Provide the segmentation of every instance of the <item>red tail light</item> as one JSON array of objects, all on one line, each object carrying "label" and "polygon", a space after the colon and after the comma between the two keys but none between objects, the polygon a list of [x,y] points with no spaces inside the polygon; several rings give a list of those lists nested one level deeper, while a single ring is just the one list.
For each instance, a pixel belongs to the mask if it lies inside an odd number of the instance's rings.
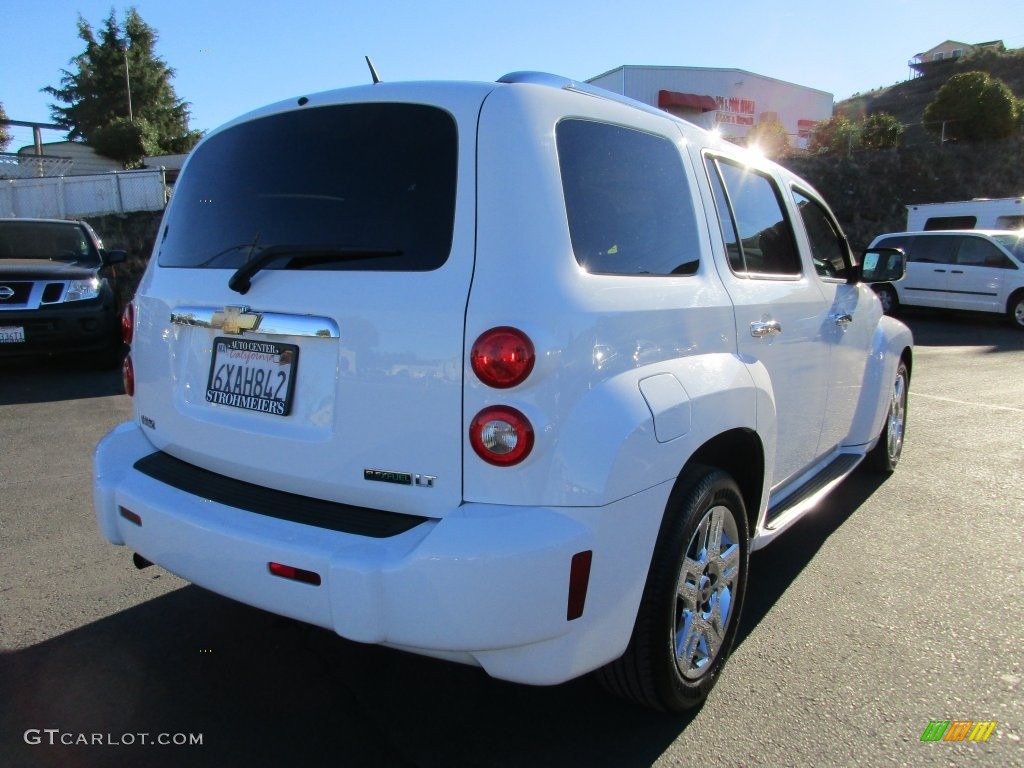
[{"label": "red tail light", "polygon": [[122,380],[125,392],[129,397],[134,395],[135,380],[133,364],[131,354],[127,354],[122,362]]},{"label": "red tail light", "polygon": [[470,360],[472,369],[478,378],[486,385],[501,389],[513,387],[521,383],[530,375],[535,363],[535,351],[531,340],[520,330],[509,327],[495,327],[480,335],[471,349]]},{"label": "red tail light", "polygon": [[134,306],[133,302],[129,302],[124,308],[121,315],[120,324],[122,341],[127,345],[131,344],[133,340],[134,324]]},{"label": "red tail light", "polygon": [[528,419],[516,409],[506,406],[492,406],[483,410],[475,417],[470,426],[470,441],[474,450],[484,461],[499,466],[511,466],[524,460],[531,452],[534,442],[534,431]]},{"label": "red tail light", "polygon": [[297,581],[315,586],[321,585],[321,576],[315,572],[276,562],[270,562],[268,565],[269,572],[274,575],[279,577]]}]

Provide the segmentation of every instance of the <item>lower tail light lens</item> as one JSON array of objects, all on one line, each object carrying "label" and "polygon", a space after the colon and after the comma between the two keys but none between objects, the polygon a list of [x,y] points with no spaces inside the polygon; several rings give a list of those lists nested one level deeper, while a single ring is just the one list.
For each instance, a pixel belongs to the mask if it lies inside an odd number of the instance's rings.
[{"label": "lower tail light lens", "polygon": [[481,411],[473,420],[470,426],[470,442],[477,455],[485,461],[498,466],[511,466],[524,460],[532,450],[534,442],[534,431],[527,417],[517,410],[507,406],[492,406]]},{"label": "lower tail light lens", "polygon": [[122,365],[122,380],[125,392],[129,396],[133,396],[135,387],[135,376],[132,358],[130,353],[125,356]]},{"label": "lower tail light lens", "polygon": [[130,345],[133,341],[134,325],[134,306],[133,302],[129,302],[124,308],[121,314],[120,324],[121,338],[124,344]]}]

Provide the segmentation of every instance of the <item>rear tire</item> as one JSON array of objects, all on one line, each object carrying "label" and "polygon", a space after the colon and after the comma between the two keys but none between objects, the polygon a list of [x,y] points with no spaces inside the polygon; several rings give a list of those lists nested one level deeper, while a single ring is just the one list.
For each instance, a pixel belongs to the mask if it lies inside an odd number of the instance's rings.
[{"label": "rear tire", "polygon": [[1019,330],[1024,330],[1024,291],[1019,291],[1011,297],[1008,303],[1007,312],[1008,318],[1013,326]]},{"label": "rear tire", "polygon": [[898,364],[896,375],[890,393],[889,408],[884,425],[877,444],[868,455],[867,460],[872,470],[888,475],[894,471],[900,460],[903,446],[907,415],[909,380],[909,370],[903,359]]},{"label": "rear tire", "polygon": [[880,284],[873,287],[878,297],[883,309],[883,313],[887,315],[895,315],[899,308],[899,300],[896,292],[893,286],[889,284]]},{"label": "rear tire", "polygon": [[656,710],[678,712],[700,705],[709,694],[735,642],[747,581],[749,557],[749,536],[745,506],[737,484],[725,471],[703,466],[692,466],[685,471],[671,495],[658,538],[632,636],[624,655],[597,672],[598,679],[610,692]]}]

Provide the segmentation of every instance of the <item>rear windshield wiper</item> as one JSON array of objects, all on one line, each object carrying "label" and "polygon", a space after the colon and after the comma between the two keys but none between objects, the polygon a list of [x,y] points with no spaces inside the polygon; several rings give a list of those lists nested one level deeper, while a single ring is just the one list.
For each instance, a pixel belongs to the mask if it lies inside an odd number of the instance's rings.
[{"label": "rear windshield wiper", "polygon": [[299,246],[278,245],[265,248],[253,259],[244,264],[233,274],[228,283],[229,288],[243,295],[251,288],[251,277],[274,260],[284,257],[290,258],[289,266],[299,266],[332,263],[371,258],[384,258],[402,255],[403,251],[396,249],[381,249],[351,248],[331,246]]}]

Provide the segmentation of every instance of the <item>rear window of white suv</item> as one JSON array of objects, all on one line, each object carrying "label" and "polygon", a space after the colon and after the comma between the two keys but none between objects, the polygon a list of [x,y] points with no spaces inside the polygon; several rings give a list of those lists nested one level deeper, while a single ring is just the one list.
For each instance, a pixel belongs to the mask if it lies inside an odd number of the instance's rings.
[{"label": "rear window of white suv", "polygon": [[438,268],[447,260],[452,243],[458,154],[456,123],[450,114],[436,107],[399,103],[324,106],[290,111],[241,123],[210,137],[197,147],[175,189],[171,212],[159,246],[159,264],[164,267],[238,268],[261,255],[281,254],[266,264],[267,269],[291,268],[396,271],[424,271]]},{"label": "rear window of white suv", "polygon": [[578,263],[590,273],[625,275],[693,275],[699,267],[699,249],[694,208],[687,176],[678,150],[668,139],[631,128],[580,119],[566,119],[559,123],[556,130],[558,156],[572,246]]}]

